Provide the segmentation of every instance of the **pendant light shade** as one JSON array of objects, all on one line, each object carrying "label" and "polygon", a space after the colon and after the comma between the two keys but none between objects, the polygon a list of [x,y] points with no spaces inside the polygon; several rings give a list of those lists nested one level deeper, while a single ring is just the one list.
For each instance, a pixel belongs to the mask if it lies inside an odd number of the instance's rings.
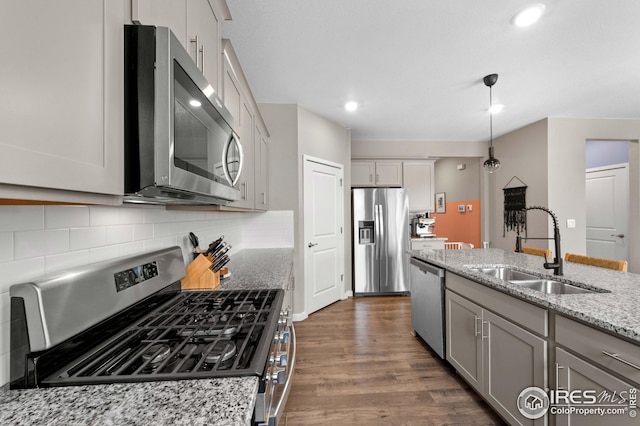
[{"label": "pendant light shade", "polygon": [[[485,161],[483,165],[484,169],[491,173],[499,169],[500,165],[500,161],[494,157],[494,149],[492,145],[492,117],[494,113],[490,112],[490,137],[489,158]],[[498,78],[498,74],[492,74],[485,76],[483,80],[485,85],[489,87],[490,91],[490,111],[493,107],[492,98],[492,86],[496,83]]]}]

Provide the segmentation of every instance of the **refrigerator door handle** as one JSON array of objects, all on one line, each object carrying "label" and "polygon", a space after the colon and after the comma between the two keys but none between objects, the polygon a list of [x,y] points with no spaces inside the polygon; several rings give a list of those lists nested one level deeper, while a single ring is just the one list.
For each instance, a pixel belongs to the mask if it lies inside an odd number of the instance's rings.
[{"label": "refrigerator door handle", "polygon": [[374,256],[377,261],[380,255],[379,256],[380,240],[379,238],[380,234],[380,205],[376,204],[374,206],[374,217],[375,231]]}]

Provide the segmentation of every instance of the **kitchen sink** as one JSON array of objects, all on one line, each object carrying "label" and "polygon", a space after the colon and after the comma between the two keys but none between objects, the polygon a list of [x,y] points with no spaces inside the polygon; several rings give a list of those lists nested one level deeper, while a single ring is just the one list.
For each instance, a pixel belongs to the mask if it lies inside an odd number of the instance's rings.
[{"label": "kitchen sink", "polygon": [[594,291],[564,283],[552,280],[537,278],[539,279],[527,280],[510,281],[511,283],[532,289],[547,294],[575,294],[594,293]]},{"label": "kitchen sink", "polygon": [[525,287],[547,294],[576,294],[595,293],[594,291],[579,287],[566,283],[544,278],[528,273],[520,271],[507,267],[500,266],[498,267],[470,268],[470,270],[483,273],[511,283]]},{"label": "kitchen sink", "polygon": [[469,268],[474,271],[483,273],[500,279],[505,281],[522,280],[531,280],[538,279],[538,277],[534,275],[519,271],[513,269],[508,267],[489,267],[485,268]]}]

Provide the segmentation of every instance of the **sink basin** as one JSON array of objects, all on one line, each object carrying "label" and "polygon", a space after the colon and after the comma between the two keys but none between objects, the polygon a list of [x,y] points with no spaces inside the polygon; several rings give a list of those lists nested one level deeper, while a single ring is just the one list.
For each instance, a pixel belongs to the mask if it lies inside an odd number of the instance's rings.
[{"label": "sink basin", "polygon": [[515,270],[507,267],[490,267],[486,268],[469,268],[474,271],[483,273],[500,279],[505,281],[522,280],[534,280],[539,278],[534,275]]},{"label": "sink basin", "polygon": [[512,280],[511,283],[525,287],[548,294],[577,294],[594,293],[593,291],[583,288],[552,280],[542,279],[533,279],[531,280]]},{"label": "sink basin", "polygon": [[575,294],[594,293],[594,291],[579,287],[569,284],[553,280],[542,278],[535,275],[520,271],[507,267],[499,266],[501,267],[470,268],[470,270],[483,273],[511,283],[532,289],[547,294]]}]

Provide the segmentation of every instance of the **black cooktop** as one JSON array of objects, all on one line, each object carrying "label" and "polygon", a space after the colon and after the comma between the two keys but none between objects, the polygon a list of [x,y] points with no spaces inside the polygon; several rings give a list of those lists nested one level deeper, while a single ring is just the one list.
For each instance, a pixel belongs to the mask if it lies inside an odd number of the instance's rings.
[{"label": "black cooktop", "polygon": [[[284,294],[284,290],[235,290],[180,292],[163,296],[165,301],[144,301],[121,314],[77,337],[35,357],[41,379],[37,385],[52,386],[147,381],[262,375],[267,365],[269,350],[276,329]],[[138,312],[145,312],[142,316],[132,319]]]}]

